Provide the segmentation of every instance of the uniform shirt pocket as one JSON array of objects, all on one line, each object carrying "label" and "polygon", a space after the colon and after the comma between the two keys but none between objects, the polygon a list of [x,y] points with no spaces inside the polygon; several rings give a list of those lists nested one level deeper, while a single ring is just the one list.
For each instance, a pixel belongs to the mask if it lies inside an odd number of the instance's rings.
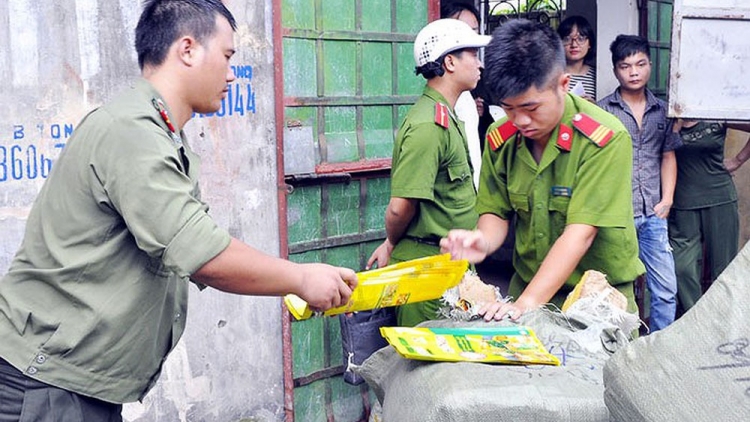
[{"label": "uniform shirt pocket", "polygon": [[527,194],[509,192],[509,199],[513,210],[520,214],[527,214],[530,208],[529,205],[529,198]]},{"label": "uniform shirt pocket", "polygon": [[475,203],[475,194],[471,171],[467,161],[462,163],[453,164],[447,165],[446,174],[447,178],[443,187],[439,180],[435,187],[435,194],[436,198],[441,197],[447,206],[454,207],[462,207],[473,206]]},{"label": "uniform shirt pocket", "polygon": [[570,197],[566,196],[552,196],[549,200],[549,215],[551,239],[557,239],[563,232],[567,222],[568,209],[570,201]]}]

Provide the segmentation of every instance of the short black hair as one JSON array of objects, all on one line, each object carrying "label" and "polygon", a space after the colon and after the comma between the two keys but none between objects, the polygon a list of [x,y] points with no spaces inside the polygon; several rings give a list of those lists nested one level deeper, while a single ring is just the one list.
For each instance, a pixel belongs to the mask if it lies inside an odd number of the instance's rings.
[{"label": "short black hair", "polygon": [[427,80],[443,76],[445,72],[444,63],[445,59],[449,54],[460,58],[465,50],[473,49],[476,50],[476,48],[463,48],[445,53],[436,60],[415,68],[415,72],[417,75],[421,75]]},{"label": "short black hair", "polygon": [[135,31],[135,47],[137,52],[139,68],[143,69],[147,65],[157,66],[162,64],[172,43],[180,37],[189,34],[201,43],[213,34],[216,29],[216,16],[222,16],[227,19],[233,30],[236,30],[236,22],[233,16],[220,0],[145,0],[144,7]]},{"label": "short black hair", "polygon": [[612,54],[612,63],[615,67],[619,61],[623,60],[632,55],[639,53],[643,53],[650,59],[650,48],[648,40],[640,36],[619,34],[610,45],[610,50]]},{"label": "short black hair", "polygon": [[574,27],[576,27],[579,34],[585,36],[589,41],[589,49],[584,59],[586,61],[590,61],[594,58],[596,50],[596,36],[595,31],[587,19],[582,16],[574,15],[566,18],[561,22],[557,30],[558,35],[562,39],[570,35]]},{"label": "short black hair", "polygon": [[514,19],[497,28],[493,33],[491,41],[485,48],[485,84],[495,102],[500,102],[504,100],[524,93],[533,86],[540,90],[547,88],[552,78],[563,73],[566,65],[565,55],[561,39],[549,26],[523,19]]},{"label": "short black hair", "polygon": [[481,22],[480,16],[479,12],[472,2],[465,1],[459,0],[451,1],[447,0],[445,1],[441,1],[441,5],[440,14],[441,19],[451,18],[454,16],[459,14],[463,11],[468,11],[474,15],[477,20],[477,22]]}]

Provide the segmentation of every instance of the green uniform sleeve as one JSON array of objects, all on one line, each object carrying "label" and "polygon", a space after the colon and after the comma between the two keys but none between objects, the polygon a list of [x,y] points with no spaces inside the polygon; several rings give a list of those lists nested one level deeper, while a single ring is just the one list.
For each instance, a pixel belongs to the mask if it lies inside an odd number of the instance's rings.
[{"label": "green uniform sleeve", "polygon": [[[120,214],[140,249],[150,256],[160,258],[165,265],[181,277],[187,277],[226,248],[230,240],[229,234],[218,226],[208,214],[208,206],[198,199],[197,182],[186,174],[182,168],[179,150],[166,133],[158,130],[158,126],[133,125],[126,122],[112,122],[106,134],[120,141],[106,143],[116,151],[96,155],[103,161],[98,166],[93,162],[93,168],[105,193],[101,200]],[[197,172],[197,161],[189,171]]]},{"label": "green uniform sleeve", "polygon": [[440,137],[445,136],[445,130],[432,122],[425,122],[406,127],[394,153],[391,176],[391,196],[396,197],[434,201],[434,186],[440,163],[441,147]]}]

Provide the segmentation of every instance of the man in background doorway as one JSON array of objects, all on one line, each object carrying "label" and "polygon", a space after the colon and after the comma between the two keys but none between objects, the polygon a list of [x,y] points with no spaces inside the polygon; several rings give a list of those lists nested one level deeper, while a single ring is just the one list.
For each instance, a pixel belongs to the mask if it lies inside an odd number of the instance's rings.
[{"label": "man in background doorway", "polygon": [[639,247],[639,257],[646,266],[646,282],[650,297],[649,329],[653,332],[665,328],[675,320],[677,285],[673,255],[668,236],[667,219],[673,202],[677,172],[675,150],[682,145],[679,135],[673,131],[673,122],[667,116],[667,104],[654,95],[647,87],[651,72],[649,43],[644,37],[630,35],[618,35],[610,46],[614,73],[620,85],[613,93],[597,102],[600,107],[618,117],[630,133],[633,147],[633,162],[632,185],[634,215]]}]

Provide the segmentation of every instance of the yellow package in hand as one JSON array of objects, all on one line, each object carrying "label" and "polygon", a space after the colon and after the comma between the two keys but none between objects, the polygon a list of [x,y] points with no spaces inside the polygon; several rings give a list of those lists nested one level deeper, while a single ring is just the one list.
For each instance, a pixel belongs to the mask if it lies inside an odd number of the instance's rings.
[{"label": "yellow package in hand", "polygon": [[[468,261],[464,260],[452,261],[449,254],[442,254],[403,262],[374,270],[358,273],[358,285],[353,292],[349,302],[343,306],[327,310],[322,314],[327,316],[399,305],[440,298],[446,290],[459,284],[468,267]],[[304,300],[293,294],[289,294],[284,299],[286,306],[295,318],[299,320],[310,318],[314,313]]]}]

